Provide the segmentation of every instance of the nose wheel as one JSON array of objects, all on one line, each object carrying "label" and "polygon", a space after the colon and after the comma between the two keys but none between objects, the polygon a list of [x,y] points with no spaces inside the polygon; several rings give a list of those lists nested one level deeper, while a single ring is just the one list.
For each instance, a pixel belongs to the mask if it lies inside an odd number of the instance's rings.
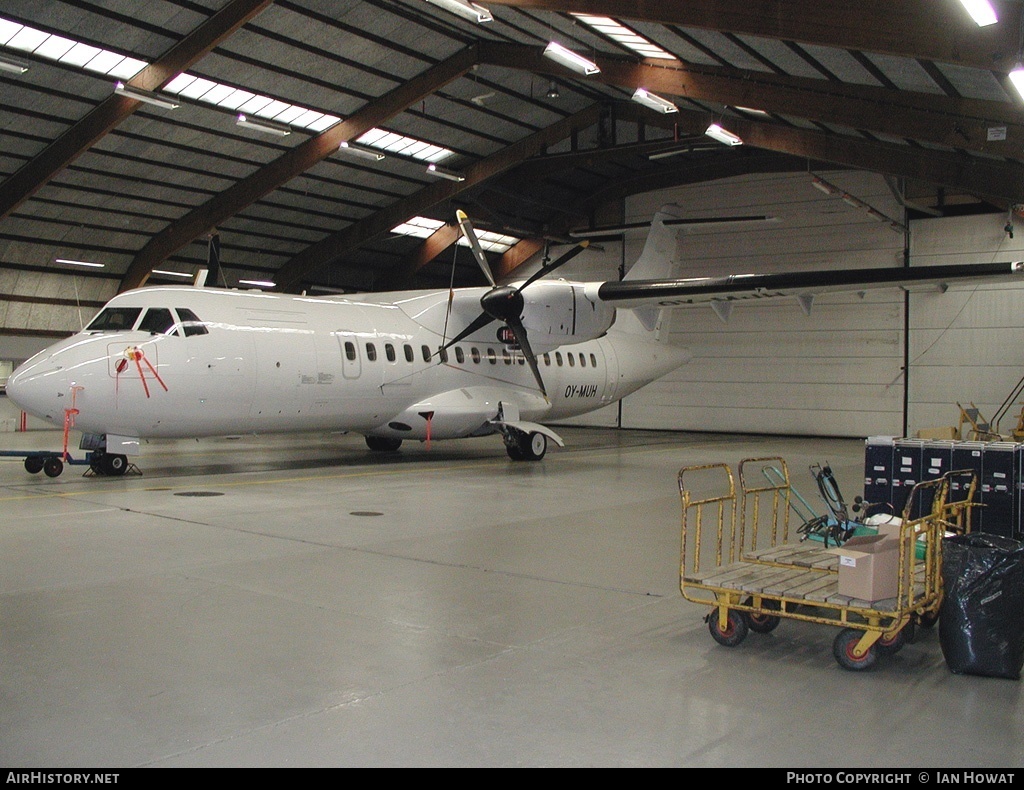
[{"label": "nose wheel", "polygon": [[509,430],[504,438],[507,454],[512,460],[521,461],[537,461],[542,459],[546,453],[547,447],[547,438],[544,434],[537,432],[528,433],[521,431]]}]

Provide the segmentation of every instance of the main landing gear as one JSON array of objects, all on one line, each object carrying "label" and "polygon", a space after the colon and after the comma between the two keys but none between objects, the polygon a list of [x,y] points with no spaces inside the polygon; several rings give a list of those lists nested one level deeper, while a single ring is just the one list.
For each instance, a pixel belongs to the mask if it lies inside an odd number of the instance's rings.
[{"label": "main landing gear", "polygon": [[90,468],[93,473],[106,476],[120,476],[124,475],[128,468],[129,464],[127,457],[121,454],[108,453],[104,451],[94,451],[90,454],[89,461]]},{"label": "main landing gear", "polygon": [[516,430],[508,430],[503,433],[504,442],[508,456],[514,461],[540,461],[546,453],[547,447],[547,438],[544,434],[537,432],[528,433]]},{"label": "main landing gear", "polygon": [[378,452],[393,452],[398,450],[402,444],[402,439],[389,437],[366,436],[365,439],[367,445],[370,450]]}]

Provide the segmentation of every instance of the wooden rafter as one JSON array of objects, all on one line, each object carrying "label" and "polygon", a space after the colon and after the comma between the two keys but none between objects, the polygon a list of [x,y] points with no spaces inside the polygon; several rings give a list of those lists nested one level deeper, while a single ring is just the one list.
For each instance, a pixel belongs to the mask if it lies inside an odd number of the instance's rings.
[{"label": "wooden rafter", "polygon": [[834,0],[825,4],[800,0],[745,0],[741,3],[725,3],[720,0],[688,0],[679,3],[655,0],[492,0],[491,5],[612,17],[627,23],[631,20],[766,37],[773,39],[915,58],[1008,72],[1018,56],[1020,7],[1014,3],[997,2],[1000,19],[1013,19],[1012,23],[978,28],[957,3],[932,0]]},{"label": "wooden rafter", "polygon": [[[779,76],[763,72],[677,63],[655,65],[597,56],[600,73],[586,78],[625,88],[643,87],[668,98],[675,96],[753,108],[768,107],[774,113],[852,127],[896,137],[914,138],[935,144],[998,156],[1017,156],[1024,145],[1024,122],[1019,111],[1009,103],[966,99],[805,78]],[[553,61],[543,57],[541,47],[489,42],[481,45],[481,59],[484,63],[566,76],[573,74]],[[1005,136],[988,134],[994,126],[1005,130]]]},{"label": "wooden rafter", "polygon": [[[139,108],[143,102],[113,93],[0,185],[0,219],[4,218]],[[131,86],[145,90],[157,90],[165,85],[231,35],[239,28],[272,4],[272,0],[233,0],[176,44],[155,62],[146,67],[127,83]]]},{"label": "wooden rafter", "polygon": [[443,181],[434,183],[313,245],[286,263],[275,276],[278,289],[286,291],[297,289],[308,274],[339,259],[362,244],[387,232],[397,225],[435,205],[512,168],[516,164],[535,155],[549,145],[567,137],[575,131],[589,127],[599,120],[602,110],[600,105],[595,104],[497,152],[475,163],[464,171],[465,180],[461,182]]},{"label": "wooden rafter", "polygon": [[132,261],[121,283],[121,291],[142,285],[155,266],[175,252],[216,227],[225,220],[336,152],[341,143],[357,138],[468,71],[476,61],[476,47],[470,46],[365,106],[351,116],[300,144],[173,223],[147,243]]}]

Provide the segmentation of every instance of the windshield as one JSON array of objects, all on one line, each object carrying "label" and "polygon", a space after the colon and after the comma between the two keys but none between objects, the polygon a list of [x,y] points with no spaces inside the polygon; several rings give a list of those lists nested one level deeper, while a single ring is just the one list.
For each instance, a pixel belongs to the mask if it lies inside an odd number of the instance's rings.
[{"label": "windshield", "polygon": [[107,307],[100,312],[87,327],[87,331],[126,331],[133,328],[142,310],[137,307]]}]

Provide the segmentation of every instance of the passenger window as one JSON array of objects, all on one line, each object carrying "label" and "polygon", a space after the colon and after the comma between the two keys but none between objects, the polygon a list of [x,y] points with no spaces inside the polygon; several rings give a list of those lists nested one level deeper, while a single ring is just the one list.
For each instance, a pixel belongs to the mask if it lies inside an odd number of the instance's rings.
[{"label": "passenger window", "polygon": [[507,349],[503,349],[503,360],[505,365],[511,365],[512,361],[511,355]]},{"label": "passenger window", "polygon": [[349,361],[356,361],[356,348],[354,343],[350,341],[345,341],[344,347],[346,359]]},{"label": "passenger window", "polygon": [[575,367],[575,358],[572,352],[568,352],[566,356],[569,367]]},{"label": "passenger window", "polygon": [[595,368],[597,367],[597,362],[595,354],[591,353],[590,356],[591,366]]},{"label": "passenger window", "polygon": [[551,358],[549,353],[544,353],[542,356],[545,366],[550,366],[551,364]]},{"label": "passenger window", "polygon": [[195,313],[189,309],[180,307],[176,309],[182,325],[183,332],[186,337],[208,334],[208,329]]},{"label": "passenger window", "polygon": [[426,345],[422,345],[421,350],[423,361],[427,363],[431,362],[431,355],[430,348]]},{"label": "passenger window", "polygon": [[560,352],[555,352],[555,356],[556,364],[559,367],[563,365],[563,361],[562,356]]},{"label": "passenger window", "polygon": [[462,347],[457,346],[455,350],[456,358],[457,363],[462,364],[465,362],[465,355]]},{"label": "passenger window", "polygon": [[444,347],[440,347],[438,354],[440,359],[442,363],[448,363],[449,359],[448,351]]},{"label": "passenger window", "polygon": [[405,344],[403,349],[406,361],[412,363],[415,358],[414,351],[411,345]]},{"label": "passenger window", "polygon": [[479,349],[475,347],[471,347],[471,358],[474,363],[480,363],[481,359],[481,355]]},{"label": "passenger window", "polygon": [[150,308],[145,314],[139,325],[138,330],[154,334],[160,334],[177,335],[177,331],[174,327],[174,319],[169,309],[165,308]]},{"label": "passenger window", "polygon": [[580,365],[582,367],[586,367],[586,359],[585,355],[581,352],[579,355]]},{"label": "passenger window", "polygon": [[487,354],[488,360],[490,364],[496,364],[496,354],[493,348],[487,348]]},{"label": "passenger window", "polygon": [[374,343],[366,343],[366,350],[367,360],[371,362],[375,361],[377,358],[377,352]]},{"label": "passenger window", "polygon": [[126,331],[132,329],[142,310],[142,308],[114,307],[103,309],[87,327],[87,331]]},{"label": "passenger window", "polygon": [[385,353],[388,361],[393,363],[396,359],[396,353],[393,344],[387,343],[385,346]]}]

